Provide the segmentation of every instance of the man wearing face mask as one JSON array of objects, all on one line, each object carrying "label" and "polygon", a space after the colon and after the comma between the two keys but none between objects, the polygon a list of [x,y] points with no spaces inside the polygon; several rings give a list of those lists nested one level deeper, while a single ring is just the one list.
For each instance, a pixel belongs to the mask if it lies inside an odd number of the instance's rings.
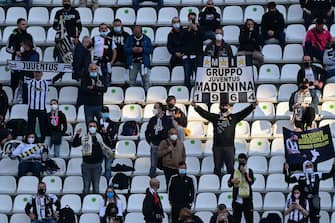
[{"label": "man wearing face mask", "polygon": [[215,29],[215,41],[213,41],[206,46],[204,54],[205,56],[218,57],[230,57],[230,59],[233,55],[232,50],[230,44],[226,43],[223,38],[224,34],[224,30],[220,27],[219,27]]},{"label": "man wearing face mask", "polygon": [[129,33],[125,31],[124,31],[123,27],[122,22],[120,19],[116,18],[113,22],[113,25],[112,29],[108,34],[108,35],[116,45],[116,52],[117,50],[116,56],[117,54],[115,62],[119,62],[123,64],[126,67],[124,68],[128,68],[126,65],[126,58],[125,54],[124,49],[125,42],[129,35]]},{"label": "man wearing face mask", "polygon": [[146,193],[145,197],[143,201],[142,210],[142,212],[144,216],[145,223],[160,223],[162,222],[164,217],[164,213],[160,197],[158,193],[158,191],[160,184],[159,180],[155,178],[151,178],[150,183],[150,187],[146,189]]},{"label": "man wearing face mask", "polygon": [[114,42],[111,37],[108,36],[108,32],[109,33],[107,24],[103,23],[102,22],[99,26],[99,33],[101,34],[94,36],[92,40],[93,52],[93,59],[96,64],[99,65],[103,74],[106,79],[106,81],[108,84],[111,80],[111,65],[114,64],[117,56],[116,46]]},{"label": "man wearing face mask", "polygon": [[252,169],[247,167],[247,160],[248,158],[246,154],[242,153],[238,155],[238,167],[230,177],[228,181],[228,186],[233,188],[233,199],[232,203],[233,215],[234,222],[241,222],[242,214],[243,212],[245,219],[245,223],[253,223],[253,208],[252,185],[254,182],[254,177]]},{"label": "man wearing face mask", "polygon": [[182,28],[181,26],[179,17],[173,17],[172,20],[172,28],[169,34],[168,33],[167,48],[168,50],[171,55],[170,62],[170,67],[173,68],[173,67],[182,65],[182,59],[183,55],[181,51],[182,45]]},{"label": "man wearing face mask", "polygon": [[241,111],[236,113],[230,113],[230,105],[226,102],[221,102],[219,107],[220,113],[218,114],[210,113],[203,109],[199,106],[192,102],[192,106],[194,106],[196,112],[197,112],[204,118],[213,123],[213,128],[214,134],[213,145],[214,173],[221,178],[223,165],[225,163],[227,170],[227,174],[232,174],[234,170],[234,165],[235,149],[234,145],[235,135],[235,128],[237,123],[241,121],[251,113],[255,108],[257,106],[257,102],[250,105]]},{"label": "man wearing face mask", "polygon": [[58,10],[55,15],[53,24],[53,28],[57,31],[61,29],[61,23],[60,25],[61,16],[65,23],[65,30],[70,37],[73,38],[76,43],[79,41],[79,37],[82,30],[82,26],[79,13],[75,8],[71,7],[71,0],[63,0],[63,9]]},{"label": "man wearing face mask", "polygon": [[306,78],[300,83],[299,88],[297,91],[293,92],[289,100],[289,108],[293,113],[293,120],[297,131],[308,130],[306,129],[312,128],[312,125],[315,118],[315,112],[316,108],[314,107],[315,105],[314,100],[317,100],[315,94],[312,94],[311,90],[309,88],[309,82]]},{"label": "man wearing face mask", "polygon": [[33,132],[27,132],[22,143],[14,149],[11,155],[12,157],[16,157],[20,159],[18,174],[19,177],[26,175],[28,172],[32,172],[33,176],[39,177],[42,170],[42,155],[44,156],[48,154],[48,147],[44,144],[37,144],[37,138],[35,133]]},{"label": "man wearing face mask", "polygon": [[297,83],[298,85],[304,81],[306,78],[309,82],[309,87],[311,92],[314,96],[315,100],[313,100],[313,106],[315,110],[316,114],[319,114],[318,103],[319,105],[319,99],[325,83],[326,83],[327,77],[327,73],[324,69],[319,67],[319,66],[312,65],[311,57],[307,56],[303,56],[303,63],[304,67],[301,68],[298,73],[297,79]]},{"label": "man wearing face mask", "polygon": [[169,137],[168,136],[168,131],[172,128],[173,128],[172,120],[166,116],[165,111],[163,108],[163,104],[159,102],[158,102],[154,104],[153,112],[154,116],[149,120],[145,133],[145,137],[147,142],[151,145],[151,153],[150,151],[151,163],[150,172],[149,176],[151,177],[155,177],[156,175],[157,161],[157,153],[158,147],[162,140],[164,140]]},{"label": "man wearing face mask", "polygon": [[61,111],[59,109],[58,100],[53,98],[50,102],[51,110],[47,115],[48,121],[48,128],[50,137],[49,138],[49,144],[48,142],[49,148],[51,148],[53,144],[54,147],[54,157],[59,157],[60,153],[60,149],[62,140],[62,136],[66,134],[67,128],[67,120],[65,114]]},{"label": "man wearing face mask", "polygon": [[168,132],[169,136],[168,138],[162,141],[159,145],[157,153],[158,159],[162,158],[162,163],[164,174],[166,179],[166,183],[168,186],[171,176],[179,173],[179,163],[181,162],[185,162],[186,155],[185,152],[184,144],[178,138],[177,130],[175,128],[171,128]]},{"label": "man wearing face mask", "polygon": [[194,200],[195,190],[192,178],[186,175],[187,171],[185,162],[180,162],[179,165],[178,170],[178,174],[172,176],[168,185],[168,189],[169,201],[171,205],[171,211],[172,223],[177,223],[178,221],[179,213],[182,208],[186,208],[190,209]]},{"label": "man wearing face mask", "polygon": [[324,28],[324,20],[321,18],[317,18],[316,21],[315,27],[309,30],[306,34],[306,36],[304,42],[304,55],[309,56],[312,58],[314,57],[321,61],[322,62],[323,57],[323,53],[332,38],[330,32]]},{"label": "man wearing face mask", "polygon": [[176,106],[176,97],[172,95],[171,95],[167,97],[166,102],[167,106],[166,111],[166,116],[168,116],[172,121],[173,127],[177,129],[179,141],[183,142],[185,137],[185,133],[184,128],[188,127],[187,126],[187,118],[185,114],[181,109]]},{"label": "man wearing face mask", "polygon": [[328,27],[330,30],[330,26],[333,24],[334,18],[334,4],[335,4],[334,0],[299,0],[300,4],[303,11],[303,15],[306,31],[312,23],[315,18],[322,18],[325,20]]},{"label": "man wearing face mask", "polygon": [[[104,106],[101,112],[101,119],[99,120],[99,124],[98,131],[101,135],[105,144],[110,148],[114,149],[115,148],[117,135],[118,129],[118,124],[110,119],[109,107],[105,106]],[[114,159],[109,159],[105,156],[105,174],[104,174],[108,182],[110,182],[109,181],[111,177],[111,167]]]},{"label": "man wearing face mask", "polygon": [[310,222],[319,223],[320,215],[320,198],[318,194],[319,192],[320,181],[329,179],[334,177],[335,171],[335,159],[333,159],[332,167],[329,173],[315,172],[314,167],[312,162],[308,160],[302,164],[303,169],[303,173],[299,173],[291,174],[289,169],[289,165],[285,162],[284,167],[285,181],[288,183],[297,183],[304,192],[309,204],[310,209],[309,216]]},{"label": "man wearing face mask", "polygon": [[85,118],[86,122],[88,122],[95,119],[100,120],[101,116],[101,113],[103,105],[103,96],[104,94],[107,90],[107,86],[106,79],[102,77],[102,75],[99,68],[96,64],[92,63],[90,65],[88,69],[89,73],[88,76],[83,78],[81,82],[81,89],[83,94],[82,95],[81,99],[83,103],[84,107]]},{"label": "man wearing face mask", "polygon": [[332,38],[328,46],[325,50],[323,56],[323,64],[327,72],[327,78],[329,78],[335,76],[335,38]]},{"label": "man wearing face mask", "polygon": [[210,222],[208,223],[233,223],[233,217],[229,212],[227,209],[226,205],[222,203],[218,205],[217,210],[210,219]]},{"label": "man wearing face mask", "polygon": [[26,202],[25,211],[26,215],[30,218],[32,223],[56,223],[59,217],[60,207],[60,202],[56,196],[52,194],[46,194],[46,185],[43,181],[39,182],[38,187],[37,194],[31,197],[27,203]]},{"label": "man wearing face mask", "polygon": [[[72,78],[79,81],[80,80],[87,75],[89,65],[92,61],[91,56],[92,45],[92,41],[89,36],[84,36],[82,40],[82,44],[80,41],[75,47],[73,57],[73,65],[72,63],[73,69],[73,73]],[[81,103],[80,101],[80,104],[78,99],[78,105],[82,104]]]},{"label": "man wearing face mask", "polygon": [[99,193],[99,189],[100,177],[102,173],[102,162],[105,155],[109,159],[113,159],[114,155],[114,151],[104,143],[103,138],[100,133],[97,132],[98,125],[99,124],[95,121],[90,120],[87,125],[88,133],[81,137],[82,129],[78,129],[73,140],[73,146],[75,147],[82,146],[82,152],[83,158],[82,167],[82,172],[84,188],[83,194],[89,194],[90,185],[92,184],[93,188],[93,193]]},{"label": "man wearing face mask", "polygon": [[203,41],[204,40],[208,39],[215,40],[215,37],[214,32],[220,25],[221,20],[220,15],[216,10],[213,0],[207,0],[207,2],[206,6],[199,14],[199,23],[201,31],[204,33]]}]

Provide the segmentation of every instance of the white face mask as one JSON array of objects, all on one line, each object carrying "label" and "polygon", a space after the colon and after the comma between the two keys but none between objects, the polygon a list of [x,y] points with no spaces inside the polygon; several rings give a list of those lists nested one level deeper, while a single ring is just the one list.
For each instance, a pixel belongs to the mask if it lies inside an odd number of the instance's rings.
[{"label": "white face mask", "polygon": [[35,138],[33,137],[28,137],[27,141],[29,145],[30,144],[33,144],[35,142]]},{"label": "white face mask", "polygon": [[177,134],[172,134],[174,135],[170,135],[170,139],[173,141],[176,141],[178,138]]},{"label": "white face mask", "polygon": [[215,35],[217,41],[218,40],[219,41],[223,39],[223,35],[220,33],[219,33]]},{"label": "white face mask", "polygon": [[158,109],[154,108],[152,112],[153,112],[154,115],[157,115],[158,113]]},{"label": "white face mask", "polygon": [[306,168],[306,173],[309,174],[313,173],[313,168]]},{"label": "white face mask", "polygon": [[90,127],[89,129],[89,133],[94,134],[96,133],[96,127]]},{"label": "white face mask", "polygon": [[173,26],[174,29],[180,29],[180,23],[174,23]]},{"label": "white face mask", "polygon": [[58,109],[58,105],[56,104],[52,104],[51,107],[52,110],[57,110]]}]

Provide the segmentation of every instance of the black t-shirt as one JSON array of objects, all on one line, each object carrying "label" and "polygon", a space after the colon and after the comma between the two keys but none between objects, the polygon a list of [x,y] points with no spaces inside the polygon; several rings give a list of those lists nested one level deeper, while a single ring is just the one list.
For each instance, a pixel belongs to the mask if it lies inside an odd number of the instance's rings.
[{"label": "black t-shirt", "polygon": [[10,131],[6,128],[0,128],[0,142],[4,139],[8,137],[10,133]]},{"label": "black t-shirt", "polygon": [[83,162],[91,164],[94,164],[101,163],[103,159],[103,153],[99,143],[98,144],[97,140],[95,136],[92,136],[92,152],[91,156],[84,156],[83,158]]}]

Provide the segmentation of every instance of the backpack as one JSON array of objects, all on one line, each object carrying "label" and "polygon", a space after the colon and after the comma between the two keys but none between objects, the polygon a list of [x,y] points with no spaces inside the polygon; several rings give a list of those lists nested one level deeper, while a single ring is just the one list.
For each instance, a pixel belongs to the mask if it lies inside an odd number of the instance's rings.
[{"label": "backpack", "polygon": [[111,187],[112,185],[114,189],[122,190],[124,189],[128,189],[129,187],[129,176],[128,176],[123,173],[118,173],[113,177],[111,185]]},{"label": "backpack", "polygon": [[123,126],[123,127],[121,135],[126,136],[136,136],[138,133],[137,125],[135,121],[126,121]]},{"label": "backpack", "polygon": [[76,220],[74,211],[68,206],[65,207],[60,210],[58,223],[76,223]]},{"label": "backpack", "polygon": [[6,127],[11,130],[11,132],[14,137],[18,136],[22,136],[26,134],[25,133],[27,128],[27,122],[23,119],[11,119],[6,123]]}]

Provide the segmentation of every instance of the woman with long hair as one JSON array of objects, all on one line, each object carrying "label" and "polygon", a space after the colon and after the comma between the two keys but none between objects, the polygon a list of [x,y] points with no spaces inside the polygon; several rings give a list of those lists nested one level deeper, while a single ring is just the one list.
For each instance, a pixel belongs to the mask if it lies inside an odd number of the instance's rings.
[{"label": "woman with long hair", "polygon": [[110,186],[108,186],[104,195],[104,198],[101,204],[99,214],[101,222],[102,223],[122,223],[123,221],[123,210],[122,201],[120,200],[118,195],[116,194],[114,189]]},{"label": "woman with long hair", "polygon": [[309,214],[309,203],[308,201],[305,197],[304,192],[299,185],[295,185],[293,188],[291,195],[288,199],[285,208],[284,214],[289,216],[288,217],[288,223],[307,223],[307,218]]}]

